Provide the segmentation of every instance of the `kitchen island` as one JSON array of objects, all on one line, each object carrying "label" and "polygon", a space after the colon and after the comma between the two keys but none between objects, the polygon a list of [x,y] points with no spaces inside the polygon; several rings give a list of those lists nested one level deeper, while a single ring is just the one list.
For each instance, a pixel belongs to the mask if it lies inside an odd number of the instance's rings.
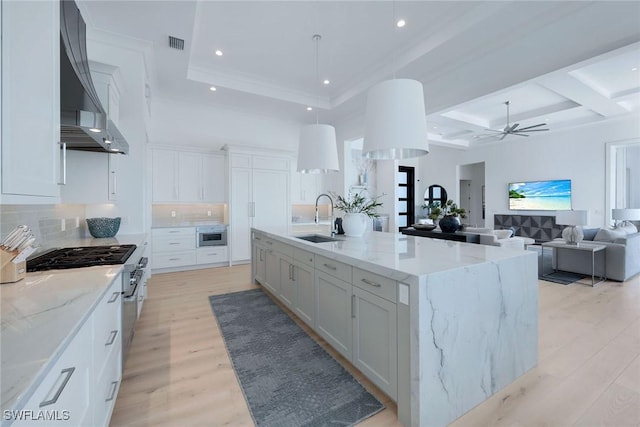
[{"label": "kitchen island", "polygon": [[392,233],[371,232],[360,238],[344,238],[318,243],[312,243],[276,230],[252,229],[252,277],[286,305],[398,404],[398,418],[406,426],[441,426],[446,425],[512,382],[537,364],[538,318],[537,259],[535,253],[497,247],[416,237]]}]

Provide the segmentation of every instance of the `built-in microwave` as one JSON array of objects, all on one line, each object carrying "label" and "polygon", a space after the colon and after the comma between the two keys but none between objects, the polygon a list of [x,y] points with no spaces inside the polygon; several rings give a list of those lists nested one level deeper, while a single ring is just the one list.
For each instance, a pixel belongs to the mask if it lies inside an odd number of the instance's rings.
[{"label": "built-in microwave", "polygon": [[207,226],[200,226],[196,228],[196,239],[197,247],[216,246],[227,246],[227,225],[209,225]]}]

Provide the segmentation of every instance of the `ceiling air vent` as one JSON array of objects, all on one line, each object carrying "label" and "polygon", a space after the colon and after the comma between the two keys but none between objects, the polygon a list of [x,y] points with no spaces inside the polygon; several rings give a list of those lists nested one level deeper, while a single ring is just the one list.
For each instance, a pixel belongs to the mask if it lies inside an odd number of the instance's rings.
[{"label": "ceiling air vent", "polygon": [[169,47],[175,49],[180,50],[184,50],[184,40],[171,36],[169,36]]}]

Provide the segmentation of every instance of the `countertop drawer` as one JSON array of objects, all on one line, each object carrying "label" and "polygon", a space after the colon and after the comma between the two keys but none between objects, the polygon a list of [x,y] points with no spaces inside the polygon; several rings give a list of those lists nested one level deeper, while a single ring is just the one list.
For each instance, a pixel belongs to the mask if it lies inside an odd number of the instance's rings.
[{"label": "countertop drawer", "polygon": [[394,280],[353,267],[353,285],[386,299],[395,303],[397,302],[397,282]]},{"label": "countertop drawer", "polygon": [[311,267],[314,267],[315,256],[313,253],[303,250],[295,248],[293,256],[295,260],[307,265]]},{"label": "countertop drawer", "polygon": [[228,250],[227,246],[217,246],[213,247],[201,247],[196,250],[196,258],[197,264],[208,264],[215,263],[228,262]]},{"label": "countertop drawer", "polygon": [[172,228],[156,228],[152,229],[152,235],[155,239],[155,237],[165,237],[188,236],[192,237],[195,241],[195,227],[174,227]]},{"label": "countertop drawer", "polygon": [[158,269],[159,268],[167,268],[191,265],[196,265],[196,250],[191,250],[189,251],[179,251],[171,253],[158,253],[153,256],[152,268]]},{"label": "countertop drawer", "polygon": [[111,353],[121,354],[121,315],[122,299],[121,292],[122,282],[119,275],[96,308],[94,312],[94,337],[93,341],[94,369],[97,374],[101,375],[105,368],[105,362]]},{"label": "countertop drawer", "polygon": [[352,267],[346,264],[318,255],[316,255],[315,260],[315,267],[317,270],[322,271],[332,276],[342,280],[346,282],[351,283],[352,279]]},{"label": "countertop drawer", "polygon": [[172,237],[154,238],[152,248],[154,253],[168,252],[172,252],[188,250],[194,250],[196,246],[195,243],[195,234],[188,236],[178,236]]}]

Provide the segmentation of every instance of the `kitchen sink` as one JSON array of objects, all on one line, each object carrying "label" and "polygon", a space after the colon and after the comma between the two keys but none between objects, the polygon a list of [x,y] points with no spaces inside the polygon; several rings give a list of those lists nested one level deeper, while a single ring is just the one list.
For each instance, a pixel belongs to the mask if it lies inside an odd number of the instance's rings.
[{"label": "kitchen sink", "polygon": [[340,241],[340,239],[335,238],[322,235],[314,234],[310,235],[295,236],[295,237],[300,239],[314,243],[318,243],[331,242]]}]

